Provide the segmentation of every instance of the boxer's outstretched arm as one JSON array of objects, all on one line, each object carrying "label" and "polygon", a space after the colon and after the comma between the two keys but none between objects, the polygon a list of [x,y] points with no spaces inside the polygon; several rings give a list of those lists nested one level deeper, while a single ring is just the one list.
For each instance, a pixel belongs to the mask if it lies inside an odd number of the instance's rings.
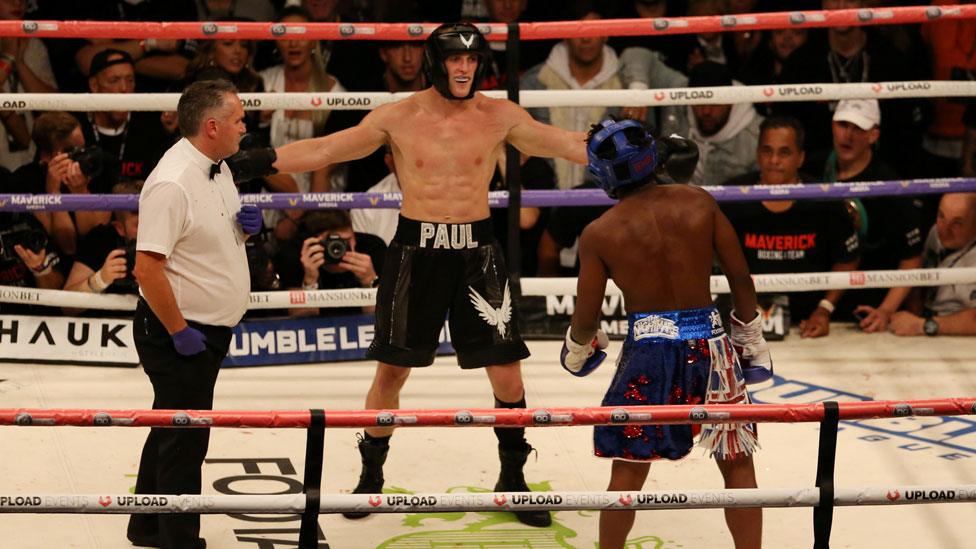
[{"label": "boxer's outstretched arm", "polygon": [[607,268],[598,254],[600,247],[596,231],[592,230],[593,225],[589,225],[583,232],[580,238],[579,253],[580,268],[577,286],[577,297],[573,317],[571,323],[571,332],[573,340],[577,342],[588,342],[592,340],[599,327],[599,318],[603,304],[608,276]]},{"label": "boxer's outstretched arm", "polygon": [[277,159],[272,166],[280,172],[289,173],[301,173],[315,170],[334,164],[360,159],[372,153],[387,141],[387,135],[378,122],[377,111],[373,111],[356,126],[322,137],[296,141],[276,149]]},{"label": "boxer's outstretched arm", "polygon": [[734,309],[738,318],[744,322],[748,322],[754,318],[757,307],[757,302],[755,289],[744,254],[740,245],[738,237],[732,225],[716,204],[713,199],[711,203],[714,211],[714,244],[717,257],[723,272],[728,280],[732,294]]},{"label": "boxer's outstretched arm", "polygon": [[532,118],[525,110],[511,102],[507,108],[513,124],[509,130],[506,140],[523,153],[530,156],[557,158],[562,158],[578,164],[584,164],[588,162],[584,132],[573,132],[539,122]]}]

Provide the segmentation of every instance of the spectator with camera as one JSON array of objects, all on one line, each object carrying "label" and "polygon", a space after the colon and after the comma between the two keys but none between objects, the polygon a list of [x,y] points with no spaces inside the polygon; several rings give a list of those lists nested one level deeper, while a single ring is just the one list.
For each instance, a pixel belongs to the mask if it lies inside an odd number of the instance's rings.
[{"label": "spectator with camera", "polygon": [[[78,161],[77,151],[84,149],[85,141],[77,119],[65,112],[52,111],[41,114],[35,121],[31,135],[38,151],[34,161],[19,168],[13,175],[13,192],[33,194],[58,194],[87,184],[88,180],[84,173],[84,168]],[[67,257],[73,256],[76,250],[77,238],[76,222],[83,224],[97,224],[98,214],[93,212],[39,211],[33,214],[51,237],[57,250]]]},{"label": "spectator with camera", "polygon": [[[349,212],[344,210],[319,210],[307,212],[302,220],[304,239],[293,243],[281,251],[277,257],[276,269],[281,278],[282,286],[289,288],[302,288],[306,290],[359,288],[374,288],[378,282],[387,246],[381,238],[370,234],[354,232]],[[324,314],[331,315],[356,314],[372,311],[372,307],[324,308]],[[292,316],[315,314],[313,309],[292,310]]]},{"label": "spectator with camera", "polygon": [[[138,294],[138,286],[132,274],[135,256],[135,244],[137,236],[139,215],[137,211],[116,210],[113,214],[113,222],[93,228],[80,242],[77,255],[66,280],[64,290],[92,293]],[[140,194],[142,187],[142,181],[116,183],[111,194]]]},{"label": "spectator with camera", "polygon": [[[0,285],[9,286],[49,289],[60,289],[64,281],[64,274],[59,269],[61,262],[58,254],[40,222],[32,215],[20,212],[14,213],[0,212]],[[29,305],[0,303],[0,314],[23,314],[32,312],[41,313]]]}]

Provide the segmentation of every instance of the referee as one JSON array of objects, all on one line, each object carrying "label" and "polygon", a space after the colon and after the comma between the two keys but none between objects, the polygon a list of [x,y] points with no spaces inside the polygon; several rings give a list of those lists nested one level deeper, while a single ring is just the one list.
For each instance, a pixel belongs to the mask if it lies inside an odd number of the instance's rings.
[{"label": "referee", "polygon": [[[227,81],[199,81],[187,87],[178,102],[179,128],[185,137],[170,148],[147,178],[139,200],[140,222],[135,270],[141,294],[133,325],[135,347],[154,390],[153,409],[211,409],[217,375],[230,343],[232,327],[238,323],[247,307],[250,283],[244,244],[247,237],[261,230],[260,210],[252,205],[242,206],[230,171],[223,159],[237,152],[240,138],[245,132],[244,113],[235,87]],[[152,428],[144,446],[135,489],[137,494],[199,494],[201,490],[201,467],[208,448],[209,428]],[[131,515],[126,536],[136,546],[182,549],[207,547],[199,535],[200,519],[198,514]]]}]

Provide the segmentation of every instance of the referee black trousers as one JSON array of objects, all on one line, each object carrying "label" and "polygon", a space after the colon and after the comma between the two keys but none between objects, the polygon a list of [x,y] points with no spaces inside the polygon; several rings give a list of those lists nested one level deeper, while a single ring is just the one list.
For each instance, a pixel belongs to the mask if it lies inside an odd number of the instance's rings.
[{"label": "referee black trousers", "polygon": [[[214,388],[220,365],[227,353],[231,337],[231,328],[203,325],[192,322],[188,324],[204,333],[207,339],[205,351],[192,356],[182,356],[176,352],[169,334],[144,300],[139,299],[133,325],[135,346],[142,365],[152,384],[154,393],[153,409],[212,409]],[[201,494],[201,467],[208,449],[210,428],[152,428],[143,448],[135,490],[136,494]],[[129,540],[145,542],[166,549],[183,549],[206,546],[199,537],[200,519],[199,514],[132,514],[128,526]]]}]

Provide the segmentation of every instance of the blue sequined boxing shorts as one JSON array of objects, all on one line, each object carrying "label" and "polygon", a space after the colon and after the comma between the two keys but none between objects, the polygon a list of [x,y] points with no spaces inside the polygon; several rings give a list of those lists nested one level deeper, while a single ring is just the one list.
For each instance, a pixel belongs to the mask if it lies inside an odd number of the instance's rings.
[{"label": "blue sequined boxing shorts", "polygon": [[[629,313],[629,332],[618,360],[616,372],[602,402],[603,406],[679,405],[691,405],[712,402],[745,403],[748,399],[738,362],[722,326],[719,314],[714,307],[652,313]],[[689,454],[701,425],[616,425],[596,426],[594,430],[594,454],[599,457],[638,461],[661,459],[677,460]]]}]

